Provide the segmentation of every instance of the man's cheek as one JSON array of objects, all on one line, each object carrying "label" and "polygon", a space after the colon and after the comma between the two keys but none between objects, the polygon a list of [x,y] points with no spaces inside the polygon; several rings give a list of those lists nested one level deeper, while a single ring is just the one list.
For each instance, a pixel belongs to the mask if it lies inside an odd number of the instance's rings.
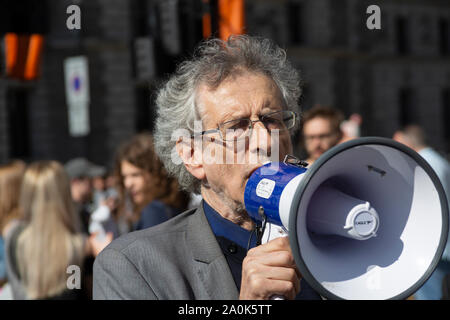
[{"label": "man's cheek", "polygon": [[[239,187],[244,179],[245,175],[243,170],[236,170],[237,168],[241,166],[236,165],[232,165],[227,168],[226,176],[224,178],[226,179],[226,183],[233,189],[235,189]],[[234,168],[229,168],[232,167]]]},{"label": "man's cheek", "polygon": [[243,202],[244,196],[245,187],[246,183],[246,179],[245,179],[243,174],[235,178],[233,183],[231,183],[231,188],[230,193],[232,194],[232,198],[241,202]]},{"label": "man's cheek", "polygon": [[209,143],[204,143],[202,157],[201,161],[205,164],[210,165],[219,164],[223,163],[223,150],[220,145],[216,143],[213,141],[209,141]]},{"label": "man's cheek", "polygon": [[292,145],[290,137],[288,136],[289,137],[284,137],[280,139],[280,142],[278,146],[276,145],[272,145],[272,152],[277,152],[277,150],[280,157],[279,161],[283,161],[285,155],[294,153],[293,152]]}]

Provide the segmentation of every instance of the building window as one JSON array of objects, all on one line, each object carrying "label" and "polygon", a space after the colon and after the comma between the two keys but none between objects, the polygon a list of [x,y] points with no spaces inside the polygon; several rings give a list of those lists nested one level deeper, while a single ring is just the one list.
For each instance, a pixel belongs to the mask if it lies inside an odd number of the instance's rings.
[{"label": "building window", "polygon": [[12,88],[7,91],[6,99],[7,103],[8,130],[9,144],[9,158],[18,158],[26,160],[30,158],[30,146],[29,123],[28,101],[29,96],[27,90],[22,88]]},{"label": "building window", "polygon": [[404,17],[397,17],[396,22],[395,20],[396,40],[397,52],[402,55],[409,54],[410,52],[409,24],[408,20]]},{"label": "building window", "polygon": [[305,111],[313,107],[314,103],[314,91],[311,83],[310,82],[306,82],[302,88],[302,94],[300,98],[299,104],[301,108],[302,111]]},{"label": "building window", "polygon": [[303,21],[302,16],[303,8],[303,4],[297,1],[289,1],[287,4],[287,13],[288,29],[290,40],[291,45],[298,45],[304,43],[303,28]]},{"label": "building window", "polygon": [[147,1],[143,0],[136,0],[131,2],[131,9],[133,16],[132,23],[134,36],[139,37],[148,36],[151,32],[150,28],[149,21],[151,21],[151,15],[150,15]]},{"label": "building window", "polygon": [[0,37],[0,76],[2,76],[6,74],[6,55],[4,41],[4,39],[1,35]]},{"label": "building window", "polygon": [[440,52],[442,55],[446,55],[450,54],[450,28],[449,21],[443,18],[442,17],[439,21],[439,42]]},{"label": "building window", "polygon": [[405,126],[413,123],[417,120],[415,112],[414,104],[413,91],[411,88],[401,88],[398,93],[399,117],[399,122],[400,126]]},{"label": "building window", "polygon": [[136,88],[136,109],[135,116],[136,132],[148,131],[152,132],[154,127],[154,120],[156,116],[153,104],[151,100],[153,96],[149,87],[150,86],[142,86]]}]

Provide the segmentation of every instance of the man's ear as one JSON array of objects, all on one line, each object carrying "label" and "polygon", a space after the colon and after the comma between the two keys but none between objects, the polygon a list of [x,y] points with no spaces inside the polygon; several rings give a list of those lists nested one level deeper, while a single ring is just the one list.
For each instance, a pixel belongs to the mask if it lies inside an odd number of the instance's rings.
[{"label": "man's ear", "polygon": [[197,148],[194,144],[194,140],[192,139],[179,139],[176,143],[176,150],[179,156],[183,162],[186,168],[193,176],[199,180],[203,180],[206,176],[204,171],[202,159],[202,152],[201,148]]}]

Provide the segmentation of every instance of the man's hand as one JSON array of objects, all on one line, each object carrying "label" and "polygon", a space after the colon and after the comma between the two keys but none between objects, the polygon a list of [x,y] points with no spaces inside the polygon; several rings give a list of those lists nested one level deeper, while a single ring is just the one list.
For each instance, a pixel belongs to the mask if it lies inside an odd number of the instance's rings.
[{"label": "man's hand", "polygon": [[249,250],[247,255],[243,262],[240,296],[240,300],[270,299],[271,296],[280,295],[288,299],[294,299],[296,295],[300,292],[300,283],[301,275],[296,266],[289,243],[288,237],[279,237],[264,244]]}]

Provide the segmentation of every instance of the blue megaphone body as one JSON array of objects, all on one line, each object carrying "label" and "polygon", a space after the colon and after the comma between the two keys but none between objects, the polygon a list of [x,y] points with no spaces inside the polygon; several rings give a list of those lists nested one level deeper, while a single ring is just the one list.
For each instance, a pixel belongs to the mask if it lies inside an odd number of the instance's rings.
[{"label": "blue megaphone body", "polygon": [[[302,179],[308,170],[305,166],[307,164],[289,155],[283,162],[269,162],[260,167],[253,172],[246,185],[244,197],[246,209],[252,219],[263,227],[263,233],[265,223],[270,223],[281,227],[287,231],[289,224],[289,219],[294,203],[293,199]],[[308,229],[313,233],[323,235],[341,236],[358,240],[365,240],[375,236],[379,225],[379,218],[376,211],[369,202],[348,195],[335,188],[330,184],[325,184],[319,188],[315,195],[315,201],[311,201],[309,218],[307,219]]]},{"label": "blue megaphone body", "polygon": [[252,219],[257,222],[262,222],[263,218],[261,215],[261,208],[263,208],[267,222],[288,228],[289,210],[284,210],[280,209],[280,200],[283,195],[286,196],[288,191],[293,187],[297,187],[302,175],[308,170],[304,167],[282,162],[269,162],[255,170],[249,179],[246,185],[244,197],[245,205],[247,211]]}]

